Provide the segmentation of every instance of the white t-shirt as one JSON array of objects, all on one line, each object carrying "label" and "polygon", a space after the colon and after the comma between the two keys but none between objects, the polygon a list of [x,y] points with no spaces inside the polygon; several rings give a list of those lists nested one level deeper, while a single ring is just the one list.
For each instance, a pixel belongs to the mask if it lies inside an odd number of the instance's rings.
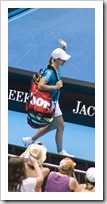
[{"label": "white t-shirt", "polygon": [[37,182],[36,178],[30,177],[27,178],[22,181],[21,190],[21,192],[36,192],[34,190],[36,186]]}]

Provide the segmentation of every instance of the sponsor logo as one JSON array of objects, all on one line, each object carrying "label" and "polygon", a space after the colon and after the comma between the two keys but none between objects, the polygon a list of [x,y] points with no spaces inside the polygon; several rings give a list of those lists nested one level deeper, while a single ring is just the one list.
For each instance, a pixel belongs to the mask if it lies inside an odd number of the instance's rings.
[{"label": "sponsor logo", "polygon": [[26,101],[29,97],[29,93],[21,91],[13,90],[14,89],[9,89],[8,99],[11,100],[19,102],[23,102],[26,103]]},{"label": "sponsor logo", "polygon": [[76,114],[89,115],[87,116],[93,117],[95,114],[95,107],[93,106],[89,106],[87,109],[85,104],[82,104],[82,101],[77,101],[77,104],[76,109],[73,109],[73,113]]},{"label": "sponsor logo", "polygon": [[[83,104],[82,101],[77,101],[76,108],[71,111],[75,114],[77,114],[86,116],[93,117],[95,114],[95,107],[91,105],[92,106],[86,107],[86,104]],[[21,91],[13,90],[14,89],[9,89],[8,99],[14,101],[19,102],[26,103],[26,102],[29,98],[29,93]],[[43,106],[43,108],[51,107],[50,106],[50,104],[46,101],[39,97],[40,98],[36,98],[36,96],[33,96],[31,101],[30,102],[31,105],[37,104],[35,105],[39,106]]]},{"label": "sponsor logo", "polygon": [[35,104],[40,107],[43,107],[44,109],[49,108],[51,104],[45,100],[39,97],[40,98],[36,98],[36,96],[33,96],[31,100],[30,99],[30,103],[31,105],[35,105]]},{"label": "sponsor logo", "polygon": [[[8,99],[14,101],[26,103],[26,102],[29,98],[29,93],[21,91],[13,90],[14,89],[9,89],[9,92]],[[36,96],[33,96],[31,100],[30,99],[30,104],[33,105],[35,105],[36,103],[37,106],[45,108],[45,109],[50,107],[51,104],[45,100],[39,97],[40,98],[36,98]]]}]

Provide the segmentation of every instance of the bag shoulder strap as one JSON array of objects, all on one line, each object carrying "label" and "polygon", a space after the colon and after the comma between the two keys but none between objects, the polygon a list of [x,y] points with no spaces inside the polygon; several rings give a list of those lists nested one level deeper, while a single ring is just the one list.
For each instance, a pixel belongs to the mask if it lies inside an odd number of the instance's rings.
[{"label": "bag shoulder strap", "polygon": [[[48,69],[54,70],[53,71],[56,77],[56,80],[59,81],[58,75],[57,74],[53,66],[49,65],[48,65],[46,69],[45,68],[44,72]],[[58,90],[57,90],[53,98],[53,101],[55,101],[58,94]]]},{"label": "bag shoulder strap", "polygon": [[38,84],[40,80],[40,78],[42,78],[43,73],[48,69],[54,70],[53,71],[54,73],[57,81],[59,81],[58,76],[54,68],[50,65],[48,65],[46,69],[43,71],[41,68],[38,73],[34,74],[32,78],[35,83]]},{"label": "bag shoulder strap", "polygon": [[46,69],[45,68],[44,72],[48,69],[49,69],[53,70],[56,77],[56,80],[59,81],[58,75],[57,74],[53,66],[49,65],[48,65]]}]

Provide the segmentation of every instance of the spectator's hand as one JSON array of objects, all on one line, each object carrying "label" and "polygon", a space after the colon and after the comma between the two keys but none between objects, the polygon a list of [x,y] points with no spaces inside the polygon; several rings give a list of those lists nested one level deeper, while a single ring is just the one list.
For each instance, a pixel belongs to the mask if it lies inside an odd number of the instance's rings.
[{"label": "spectator's hand", "polygon": [[36,164],[38,164],[38,163],[37,159],[31,156],[30,155],[30,159],[28,163],[29,164],[33,166]]}]

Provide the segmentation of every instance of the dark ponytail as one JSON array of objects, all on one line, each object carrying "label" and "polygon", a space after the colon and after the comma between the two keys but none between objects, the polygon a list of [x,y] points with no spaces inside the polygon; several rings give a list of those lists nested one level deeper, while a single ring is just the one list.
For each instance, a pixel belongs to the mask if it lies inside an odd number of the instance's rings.
[{"label": "dark ponytail", "polygon": [[51,65],[53,60],[52,56],[51,56],[48,61],[48,65]]}]

